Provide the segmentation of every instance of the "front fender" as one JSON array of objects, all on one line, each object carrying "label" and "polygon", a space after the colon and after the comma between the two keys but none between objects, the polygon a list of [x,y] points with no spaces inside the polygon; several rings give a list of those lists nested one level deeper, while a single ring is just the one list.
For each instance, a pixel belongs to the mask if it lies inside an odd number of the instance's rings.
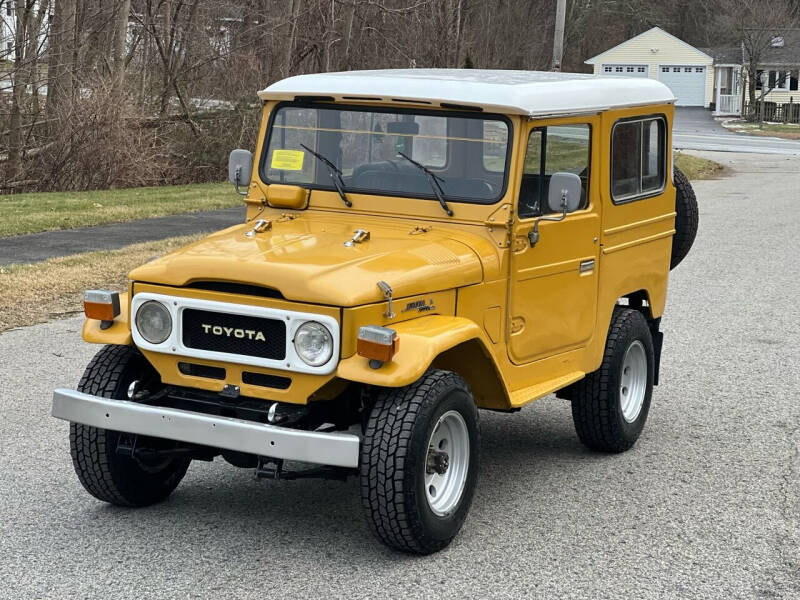
[{"label": "front fender", "polygon": [[378,369],[370,368],[368,359],[355,355],[341,361],[337,370],[337,376],[345,380],[383,387],[401,387],[413,383],[426,371],[441,353],[462,343],[482,336],[482,330],[472,321],[463,317],[433,315],[395,324],[391,326],[398,334],[399,342],[399,350],[391,362],[386,363]]},{"label": "front fender", "polygon": [[83,326],[82,333],[83,340],[89,343],[121,345],[133,345],[131,330],[129,320],[129,309],[130,305],[127,293],[120,293],[120,314],[113,320],[112,324],[109,328],[105,329],[100,328],[101,321],[94,319],[86,319]]}]

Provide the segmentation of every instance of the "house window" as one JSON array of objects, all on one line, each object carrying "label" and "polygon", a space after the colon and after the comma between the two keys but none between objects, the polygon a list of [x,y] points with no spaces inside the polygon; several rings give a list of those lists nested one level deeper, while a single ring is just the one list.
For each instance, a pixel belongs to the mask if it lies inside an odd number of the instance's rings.
[{"label": "house window", "polygon": [[619,66],[618,65],[615,69],[615,71],[620,73],[623,72],[623,67]]},{"label": "house window", "polygon": [[695,70],[696,73],[702,73],[704,70],[704,68],[702,67],[696,67]]},{"label": "house window", "polygon": [[661,72],[664,73],[668,73],[670,72],[670,68],[668,67],[661,67]]},{"label": "house window", "polygon": [[644,73],[646,70],[646,68],[642,66],[636,68],[639,73]]},{"label": "house window", "polygon": [[636,120],[619,121],[615,124],[612,135],[611,193],[615,204],[627,202],[659,193],[665,185],[666,161],[666,124],[663,116]]},{"label": "house window", "polygon": [[609,73],[613,72],[612,71],[612,67],[608,66],[605,66],[604,68],[604,72]]},{"label": "house window", "polygon": [[627,72],[632,73],[634,72],[634,67],[630,66],[626,68],[626,70]]},{"label": "house window", "polygon": [[523,219],[537,216],[550,212],[547,206],[547,196],[550,177],[557,172],[569,172],[578,175],[582,182],[580,209],[588,207],[588,189],[590,158],[591,134],[590,126],[585,124],[543,127],[531,130],[528,142],[519,199],[518,216]]},{"label": "house window", "polygon": [[798,83],[800,72],[798,71],[791,71],[789,78],[789,91],[798,91]]},{"label": "house window", "polygon": [[788,90],[789,86],[790,72],[786,71],[770,71],[770,88],[778,90]]}]

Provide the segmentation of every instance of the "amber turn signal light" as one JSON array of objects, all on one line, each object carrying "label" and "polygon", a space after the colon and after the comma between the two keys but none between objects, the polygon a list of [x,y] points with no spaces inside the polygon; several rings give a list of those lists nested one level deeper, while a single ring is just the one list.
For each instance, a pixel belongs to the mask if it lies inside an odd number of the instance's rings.
[{"label": "amber turn signal light", "polygon": [[357,340],[357,354],[364,357],[382,364],[391,361],[394,355],[398,352],[399,344],[399,339],[396,332],[392,329],[378,326],[365,326],[360,327]]},{"label": "amber turn signal light", "polygon": [[120,314],[120,301],[118,292],[99,290],[88,290],[84,292],[84,313],[87,318],[110,322]]}]

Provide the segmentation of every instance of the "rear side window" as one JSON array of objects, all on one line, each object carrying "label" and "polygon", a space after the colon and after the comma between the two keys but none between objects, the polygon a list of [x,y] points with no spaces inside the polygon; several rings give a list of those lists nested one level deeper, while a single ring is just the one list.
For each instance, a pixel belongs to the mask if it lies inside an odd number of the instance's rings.
[{"label": "rear side window", "polygon": [[614,127],[612,139],[611,189],[613,202],[618,203],[630,201],[656,194],[664,188],[666,168],[666,124],[663,117],[651,118],[618,122]]}]

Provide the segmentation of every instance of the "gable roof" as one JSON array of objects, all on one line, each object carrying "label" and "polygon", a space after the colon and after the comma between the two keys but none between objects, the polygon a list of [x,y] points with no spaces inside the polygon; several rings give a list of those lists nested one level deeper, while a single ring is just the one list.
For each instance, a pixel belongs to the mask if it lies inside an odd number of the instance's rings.
[{"label": "gable roof", "polygon": [[585,74],[525,71],[464,69],[394,69],[312,74],[295,76],[274,83],[257,93],[262,100],[293,100],[297,97],[320,96],[329,97],[337,101],[368,101],[390,103],[412,103],[433,106],[461,105],[479,107],[490,112],[531,116],[544,116],[594,112],[613,108],[672,103],[676,99],[668,87],[658,81],[647,78],[605,77]]},{"label": "gable roof", "polygon": [[660,33],[694,51],[708,59],[713,59],[709,55],[697,48],[664,30],[659,27],[654,27],[633,37],[585,61],[585,64],[595,64],[603,57],[607,54],[651,33]]}]

